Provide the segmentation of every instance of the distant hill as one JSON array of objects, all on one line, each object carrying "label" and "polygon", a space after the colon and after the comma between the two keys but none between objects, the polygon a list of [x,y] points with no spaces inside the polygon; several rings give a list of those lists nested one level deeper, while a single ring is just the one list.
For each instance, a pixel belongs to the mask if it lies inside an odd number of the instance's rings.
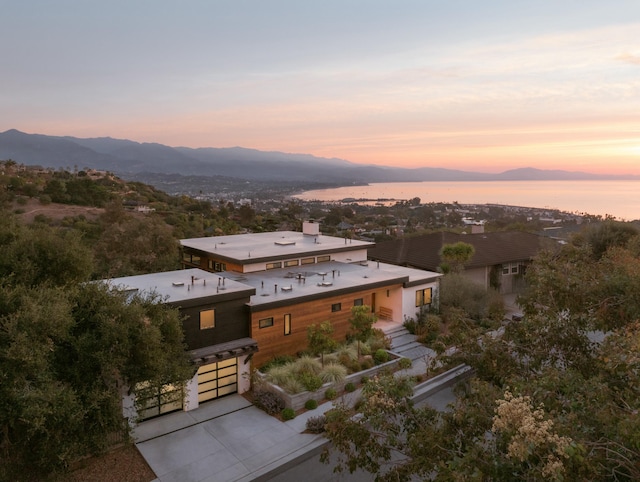
[{"label": "distant hill", "polygon": [[480,181],[620,179],[640,179],[638,176],[608,176],[556,170],[516,169],[497,174],[491,174],[427,167],[411,169],[386,166],[356,164],[342,159],[316,157],[311,155],[261,151],[239,147],[229,148],[200,148],[172,147],[154,143],[144,143],[107,137],[82,139],[68,136],[63,137],[34,134],[29,134],[13,129],[0,134],[0,159],[11,159],[22,164],[56,168],[78,167],[111,171],[123,177],[147,172],[155,173],[208,176],[223,176],[249,180],[329,183],[339,185],[378,182],[446,181]]}]

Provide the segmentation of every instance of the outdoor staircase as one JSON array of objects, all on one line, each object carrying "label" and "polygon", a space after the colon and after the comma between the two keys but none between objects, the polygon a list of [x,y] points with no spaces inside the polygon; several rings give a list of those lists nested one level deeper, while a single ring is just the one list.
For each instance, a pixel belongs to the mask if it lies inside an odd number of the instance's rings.
[{"label": "outdoor staircase", "polygon": [[417,342],[417,337],[409,333],[407,329],[404,326],[400,325],[385,331],[385,335],[391,339],[391,351],[397,354],[410,359],[413,361],[420,360],[424,361],[427,358],[432,358],[436,355],[434,351]]}]

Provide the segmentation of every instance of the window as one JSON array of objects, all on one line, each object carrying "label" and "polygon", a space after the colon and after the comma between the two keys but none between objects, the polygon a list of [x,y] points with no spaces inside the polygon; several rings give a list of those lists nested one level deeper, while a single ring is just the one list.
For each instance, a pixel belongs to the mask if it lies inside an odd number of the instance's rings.
[{"label": "window", "polygon": [[332,312],[336,312],[341,311],[341,303],[334,303],[336,304],[332,304],[331,309]]},{"label": "window", "polygon": [[299,260],[288,260],[290,261],[285,261],[284,265],[285,267],[289,267],[298,266],[299,264]]},{"label": "window", "polygon": [[212,271],[217,272],[226,271],[226,265],[225,263],[221,263],[213,260],[208,260],[208,269]]},{"label": "window", "polygon": [[419,307],[431,304],[432,300],[432,288],[425,288],[427,289],[417,290],[416,293],[416,302],[414,306]]},{"label": "window", "polygon": [[215,309],[211,309],[207,310],[200,311],[200,330],[215,328]]},{"label": "window", "polygon": [[185,252],[183,254],[183,262],[193,264],[199,265],[200,263],[200,256]]},{"label": "window", "polygon": [[317,263],[326,262],[330,261],[330,255],[324,255],[322,256],[318,256],[317,259]]},{"label": "window", "polygon": [[518,274],[520,270],[520,267],[518,263],[506,263],[502,265],[502,274],[505,275],[514,274]]},{"label": "window", "polygon": [[284,335],[290,335],[291,333],[291,314],[285,314],[284,317]]},{"label": "window", "polygon": [[315,262],[315,258],[313,257],[309,257],[311,258],[304,258],[301,260],[301,264],[303,265],[314,264]]},{"label": "window", "polygon": [[354,302],[354,306],[362,306],[363,304],[363,299],[361,298],[357,299],[355,299]]},{"label": "window", "polygon": [[269,263],[266,263],[266,269],[268,270],[273,269],[277,269],[282,267],[282,262],[273,262]]},{"label": "window", "polygon": [[271,327],[275,324],[274,323],[273,317],[269,317],[269,318],[260,319],[259,322],[259,327],[260,329],[264,328]]}]

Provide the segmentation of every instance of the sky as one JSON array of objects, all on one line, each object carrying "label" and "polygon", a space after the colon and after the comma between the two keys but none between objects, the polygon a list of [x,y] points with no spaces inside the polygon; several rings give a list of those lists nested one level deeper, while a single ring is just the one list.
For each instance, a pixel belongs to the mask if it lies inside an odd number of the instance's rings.
[{"label": "sky", "polygon": [[410,167],[439,167],[493,173],[520,167],[640,175],[640,1],[636,0],[366,0],[172,0],[0,0],[0,132],[13,128],[30,133],[84,137],[109,137],[190,147],[241,147],[345,159],[357,163]]}]

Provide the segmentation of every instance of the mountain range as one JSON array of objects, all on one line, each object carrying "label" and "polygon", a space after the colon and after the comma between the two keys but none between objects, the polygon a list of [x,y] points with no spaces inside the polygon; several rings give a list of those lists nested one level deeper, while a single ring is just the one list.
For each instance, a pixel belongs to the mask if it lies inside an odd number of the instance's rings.
[{"label": "mountain range", "polygon": [[528,180],[589,180],[640,179],[640,176],[606,176],[580,172],[526,168],[510,170],[496,174],[483,173],[431,167],[411,168],[357,164],[342,159],[316,157],[312,155],[262,151],[238,147],[228,148],[200,148],[172,147],[156,143],[141,143],[129,140],[106,137],[94,138],[79,138],[30,134],[12,129],[0,134],[0,159],[11,159],[19,163],[54,168],[87,168],[110,171],[124,177],[142,173],[157,173],[208,176],[223,176],[241,179],[268,181],[314,182],[341,185],[382,182],[441,181],[505,181]]}]

